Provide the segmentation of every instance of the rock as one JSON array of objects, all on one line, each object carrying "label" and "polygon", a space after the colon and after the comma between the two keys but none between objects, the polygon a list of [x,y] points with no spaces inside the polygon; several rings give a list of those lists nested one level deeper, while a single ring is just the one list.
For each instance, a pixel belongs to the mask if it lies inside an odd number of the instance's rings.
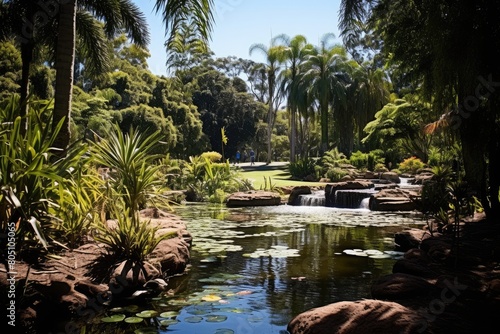
[{"label": "rock", "polygon": [[374,179],[378,178],[378,173],[375,173],[371,171],[366,171],[364,175],[364,178],[367,179]]},{"label": "rock", "polygon": [[377,299],[394,300],[414,299],[430,295],[435,292],[436,292],[437,288],[426,280],[420,277],[414,275],[402,273],[396,273],[387,275],[380,278],[374,282],[371,288],[371,293],[372,297]]},{"label": "rock", "polygon": [[293,188],[289,196],[288,201],[288,205],[298,205],[300,204],[299,197],[300,195],[304,195],[311,194],[312,192],[310,187],[306,186],[298,186]]},{"label": "rock", "polygon": [[327,184],[325,188],[325,199],[326,197],[325,205],[331,207],[335,207],[335,194],[337,190],[353,190],[370,189],[374,187],[374,185],[371,181],[361,180],[356,180],[352,181],[338,182],[335,183]]},{"label": "rock", "polygon": [[341,182],[346,181],[351,181],[355,179],[353,176],[349,175],[346,175],[341,178]]},{"label": "rock", "polygon": [[395,242],[397,246],[399,251],[406,251],[412,248],[418,248],[421,242],[424,238],[428,238],[431,236],[429,232],[421,229],[411,229],[395,233]]},{"label": "rock", "polygon": [[393,172],[383,172],[381,176],[382,179],[387,180],[393,183],[399,184],[401,182],[400,178],[397,173]]},{"label": "rock", "polygon": [[329,334],[333,333],[340,334],[382,333],[386,334],[417,333],[418,329],[425,325],[424,320],[417,312],[394,302],[381,301],[368,299],[354,302],[340,302],[317,308],[307,311],[295,317],[288,325],[287,329],[290,334]]},{"label": "rock", "polygon": [[425,278],[434,278],[438,276],[437,272],[433,270],[428,266],[428,262],[421,261],[420,259],[415,259],[411,260],[405,259],[399,259],[393,266],[393,273],[401,273],[405,274],[414,275]]},{"label": "rock", "polygon": [[379,190],[388,189],[394,189],[398,188],[398,185],[394,183],[390,183],[390,182],[388,183],[374,183],[374,190],[381,191]]},{"label": "rock", "polygon": [[398,189],[384,189],[377,193],[371,196],[369,206],[370,210],[375,211],[411,211],[416,210],[416,202],[412,199],[419,198],[419,193],[415,191],[404,189],[396,188]]},{"label": "rock", "polygon": [[245,192],[238,192],[231,195],[228,197],[226,205],[228,207],[236,207],[259,206],[272,206],[281,204],[281,198],[279,194],[273,192],[265,191],[249,191]]},{"label": "rock", "polygon": [[[163,277],[184,273],[186,267],[189,262],[190,256],[189,244],[182,238],[178,238],[162,240],[148,258],[148,262],[157,268]],[[154,277],[150,277],[149,279],[156,278]]]},{"label": "rock", "polygon": [[409,182],[412,184],[418,185],[421,185],[427,182],[433,178],[434,176],[434,174],[429,172],[425,172],[415,175],[414,179],[413,179]]}]

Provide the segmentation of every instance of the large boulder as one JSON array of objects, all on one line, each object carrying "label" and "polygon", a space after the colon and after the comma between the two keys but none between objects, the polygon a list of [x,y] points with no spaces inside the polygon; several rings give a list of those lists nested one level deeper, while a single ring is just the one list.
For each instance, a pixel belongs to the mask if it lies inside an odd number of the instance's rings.
[{"label": "large boulder", "polygon": [[265,191],[249,191],[245,192],[241,192],[233,193],[227,200],[226,207],[237,207],[260,206],[273,206],[281,204],[281,198],[279,194],[273,192]]},{"label": "large boulder", "polygon": [[374,185],[371,181],[361,180],[353,180],[355,181],[350,181],[331,183],[326,185],[325,190],[325,206],[332,207],[336,207],[336,200],[335,195],[338,190],[355,190],[370,189],[374,187]]},{"label": "large boulder", "polygon": [[421,242],[426,239],[432,236],[427,230],[412,228],[414,229],[410,229],[395,233],[395,243],[399,251],[405,251],[409,250],[413,248],[418,248]]},{"label": "large boulder", "polygon": [[425,320],[415,311],[394,302],[381,301],[380,300],[366,300],[351,302],[340,302],[309,310],[295,317],[288,325],[287,330],[292,334],[332,334],[330,333],[343,334],[382,333],[387,334],[416,333],[425,326]]},{"label": "large boulder", "polygon": [[375,211],[411,211],[416,210],[416,202],[413,200],[419,197],[419,193],[416,191],[398,188],[394,189],[384,189],[377,193],[371,196],[369,206],[370,210]]},{"label": "large boulder", "polygon": [[300,195],[307,195],[312,193],[311,188],[307,186],[297,186],[292,189],[292,190],[289,196],[288,201],[288,205],[300,205],[300,198],[299,200]]},{"label": "large boulder", "polygon": [[401,182],[400,178],[398,174],[394,172],[383,172],[381,176],[381,179],[387,180],[393,183],[399,184]]},{"label": "large boulder", "polygon": [[373,298],[389,300],[399,300],[408,299],[413,300],[425,296],[431,295],[437,291],[436,287],[425,279],[421,277],[409,274],[401,273],[395,273],[393,274],[387,275],[380,278],[374,282],[371,288],[371,294]]}]

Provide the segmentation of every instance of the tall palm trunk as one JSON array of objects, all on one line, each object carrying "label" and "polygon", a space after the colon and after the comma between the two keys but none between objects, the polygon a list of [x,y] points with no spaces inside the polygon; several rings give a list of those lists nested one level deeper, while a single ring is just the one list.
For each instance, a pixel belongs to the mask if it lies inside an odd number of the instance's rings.
[{"label": "tall palm trunk", "polygon": [[275,84],[275,74],[270,71],[268,78],[269,92],[269,104],[267,122],[268,120],[268,131],[267,154],[267,161],[268,165],[271,161],[272,151],[272,129],[273,131],[275,117],[274,116],[275,112],[274,107],[275,100],[274,99],[275,90],[274,92]]},{"label": "tall palm trunk", "polygon": [[329,105],[328,101],[324,96],[320,104],[320,109],[321,131],[321,141],[320,154],[323,155],[328,149],[329,142],[328,133],[328,117]]},{"label": "tall palm trunk", "polygon": [[297,122],[296,118],[297,112],[297,108],[293,105],[290,109],[290,130],[291,128],[290,135],[290,162],[295,162],[296,152],[297,130]]},{"label": "tall palm trunk", "polygon": [[69,144],[70,138],[70,124],[71,106],[73,83],[74,70],[75,50],[76,20],[77,0],[68,0],[61,3],[59,9],[59,19],[57,45],[55,65],[56,71],[55,96],[55,102],[53,114],[53,128],[64,118],[63,125],[54,143],[55,147],[65,150]]}]

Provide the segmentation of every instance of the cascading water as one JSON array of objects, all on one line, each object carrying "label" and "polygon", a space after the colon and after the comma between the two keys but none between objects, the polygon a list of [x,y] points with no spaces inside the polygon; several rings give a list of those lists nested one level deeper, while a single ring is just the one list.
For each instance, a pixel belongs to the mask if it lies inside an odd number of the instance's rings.
[{"label": "cascading water", "polygon": [[299,195],[299,200],[300,206],[325,206],[325,196],[324,191],[317,191],[310,194],[304,195]]},{"label": "cascading water", "polygon": [[337,190],[335,193],[335,203],[334,207],[343,208],[347,208],[354,209],[361,208],[361,205],[364,199],[369,199],[370,196],[376,193],[376,191],[372,189],[362,189],[358,190]]},{"label": "cascading water", "polygon": [[[335,194],[335,201],[333,207],[339,208],[358,209],[369,209],[369,197],[378,191],[371,189],[358,189],[356,190],[337,190]],[[299,206],[325,206],[326,200],[324,191],[315,191],[314,193],[308,194],[299,195]]]}]

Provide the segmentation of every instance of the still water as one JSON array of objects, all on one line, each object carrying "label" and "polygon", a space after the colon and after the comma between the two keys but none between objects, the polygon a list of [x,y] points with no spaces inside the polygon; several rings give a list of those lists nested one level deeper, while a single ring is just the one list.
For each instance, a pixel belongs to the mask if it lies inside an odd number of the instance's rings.
[{"label": "still water", "polygon": [[353,210],[318,207],[294,207],[285,205],[273,207],[231,208],[195,204],[176,209],[176,213],[183,217],[189,231],[193,235],[192,260],[187,274],[169,280],[170,291],[155,299],[149,304],[113,310],[124,313],[128,317],[142,311],[157,311],[138,324],[99,324],[100,330],[110,333],[177,333],[226,334],[236,333],[285,334],[287,323],[296,315],[309,309],[329,304],[337,301],[370,298],[371,281],[392,271],[393,262],[403,254],[394,251],[394,233],[405,228],[423,225],[423,221],[411,213],[376,213],[365,209]]}]

